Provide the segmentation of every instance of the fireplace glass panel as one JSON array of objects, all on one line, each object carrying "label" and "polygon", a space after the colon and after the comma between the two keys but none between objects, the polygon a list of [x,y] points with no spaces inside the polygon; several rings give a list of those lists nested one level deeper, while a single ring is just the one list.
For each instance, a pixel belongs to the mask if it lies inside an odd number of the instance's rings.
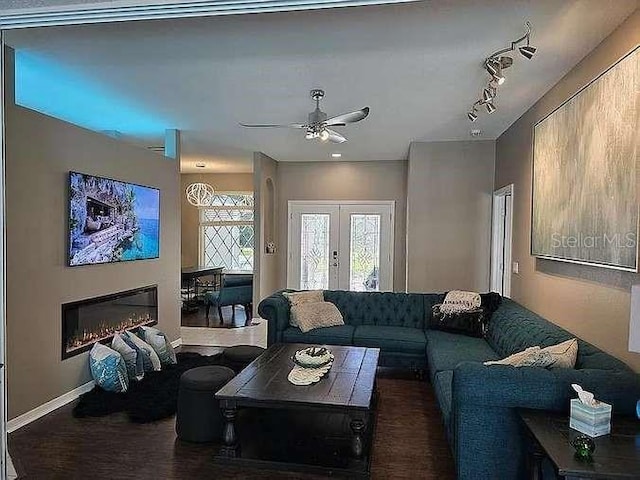
[{"label": "fireplace glass panel", "polygon": [[115,333],[136,328],[143,325],[152,325],[157,323],[158,312],[157,299],[157,285],[142,288],[81,301],[64,304],[62,308],[62,360],[89,350],[95,342],[109,343]]}]

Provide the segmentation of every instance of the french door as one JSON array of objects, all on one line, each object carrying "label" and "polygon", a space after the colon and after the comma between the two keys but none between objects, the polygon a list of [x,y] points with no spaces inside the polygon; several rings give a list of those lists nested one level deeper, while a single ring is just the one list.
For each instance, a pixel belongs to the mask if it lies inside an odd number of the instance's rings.
[{"label": "french door", "polygon": [[298,289],[334,289],[358,291],[389,291],[393,289],[393,248],[394,202],[315,202],[289,201],[287,283],[289,288]]}]

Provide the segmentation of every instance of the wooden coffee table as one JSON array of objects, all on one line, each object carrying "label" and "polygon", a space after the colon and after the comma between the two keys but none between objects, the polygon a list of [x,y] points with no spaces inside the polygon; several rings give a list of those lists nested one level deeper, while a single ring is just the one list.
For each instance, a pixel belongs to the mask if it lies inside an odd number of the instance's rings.
[{"label": "wooden coffee table", "polygon": [[302,344],[275,344],[216,393],[225,421],[222,447],[216,457],[218,462],[319,473],[345,473],[352,477],[369,477],[371,439],[375,425],[376,373],[380,349],[325,345],[335,356],[332,368],[318,383],[307,386],[297,386],[290,383],[287,377],[294,364],[291,358],[296,351],[309,346]]}]

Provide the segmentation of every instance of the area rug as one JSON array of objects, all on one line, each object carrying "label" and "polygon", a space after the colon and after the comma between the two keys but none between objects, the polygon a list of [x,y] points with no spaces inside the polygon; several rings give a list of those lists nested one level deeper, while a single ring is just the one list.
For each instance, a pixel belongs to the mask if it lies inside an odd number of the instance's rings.
[{"label": "area rug", "polygon": [[77,418],[88,417],[99,417],[122,411],[126,412],[133,423],[148,423],[171,416],[176,413],[178,391],[180,376],[187,370],[201,366],[214,365],[223,365],[221,355],[205,356],[195,353],[187,352],[177,354],[177,364],[164,366],[162,370],[145,373],[145,377],[140,382],[131,382],[127,393],[120,393],[108,392],[97,386],[92,390],[82,395],[73,410],[73,416]]}]

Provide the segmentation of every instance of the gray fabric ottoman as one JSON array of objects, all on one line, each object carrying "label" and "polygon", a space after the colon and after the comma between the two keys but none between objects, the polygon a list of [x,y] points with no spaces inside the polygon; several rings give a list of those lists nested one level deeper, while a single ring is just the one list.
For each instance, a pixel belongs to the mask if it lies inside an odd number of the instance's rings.
[{"label": "gray fabric ottoman", "polygon": [[181,440],[192,442],[209,442],[219,440],[222,433],[223,421],[218,402],[215,398],[215,393],[235,376],[234,371],[224,366],[204,366],[191,369],[183,373],[180,378],[176,422],[176,433]]},{"label": "gray fabric ottoman", "polygon": [[237,345],[225,349],[222,355],[223,363],[238,373],[267,350],[259,346],[243,345]]}]

